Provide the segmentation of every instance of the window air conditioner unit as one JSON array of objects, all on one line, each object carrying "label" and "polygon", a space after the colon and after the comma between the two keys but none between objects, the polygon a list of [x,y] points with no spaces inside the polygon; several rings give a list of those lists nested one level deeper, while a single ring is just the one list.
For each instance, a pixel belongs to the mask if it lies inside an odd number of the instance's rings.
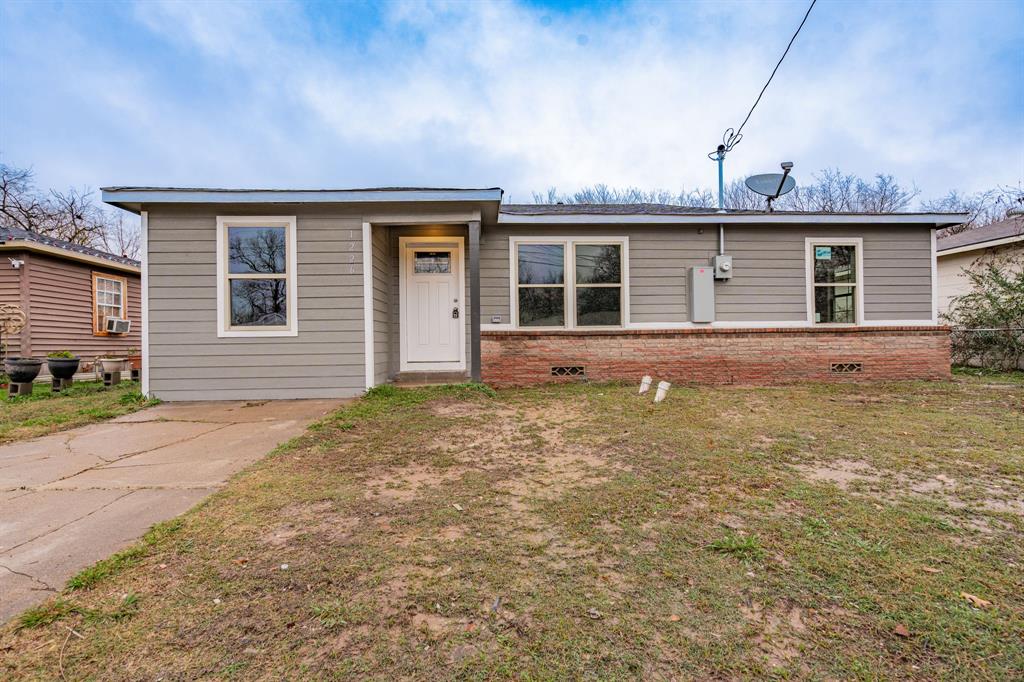
[{"label": "window air conditioner unit", "polygon": [[114,334],[128,334],[131,328],[131,321],[127,319],[122,319],[111,317],[107,317],[105,320],[105,329],[107,333]]}]

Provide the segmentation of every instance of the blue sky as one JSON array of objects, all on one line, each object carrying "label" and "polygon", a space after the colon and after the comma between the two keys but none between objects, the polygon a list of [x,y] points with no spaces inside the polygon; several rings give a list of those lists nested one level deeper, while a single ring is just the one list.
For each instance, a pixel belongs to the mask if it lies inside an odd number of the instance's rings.
[{"label": "blue sky", "polygon": [[[123,184],[248,187],[502,186],[516,202],[552,185],[566,191],[592,183],[675,189],[713,185],[716,171],[707,157],[727,127],[739,124],[806,9],[806,2],[562,2],[216,3],[49,3],[0,0],[0,160],[34,168],[40,185],[57,187]],[[820,2],[726,164],[728,179],[777,169],[779,160],[794,160],[797,179],[827,166],[865,175],[883,171],[918,185],[927,199],[954,188],[972,191],[1023,181],[1024,164],[1024,1],[919,2]]]}]

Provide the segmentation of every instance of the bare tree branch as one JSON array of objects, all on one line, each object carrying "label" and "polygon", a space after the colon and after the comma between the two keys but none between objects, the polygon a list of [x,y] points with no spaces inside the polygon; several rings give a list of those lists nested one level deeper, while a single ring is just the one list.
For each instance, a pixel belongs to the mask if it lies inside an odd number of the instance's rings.
[{"label": "bare tree branch", "polygon": [[64,192],[53,190],[42,192],[34,185],[33,171],[0,164],[0,223],[17,227],[43,235],[137,259],[140,246],[139,227],[127,220],[123,214],[113,212],[94,202],[93,193],[87,188],[71,188]]}]

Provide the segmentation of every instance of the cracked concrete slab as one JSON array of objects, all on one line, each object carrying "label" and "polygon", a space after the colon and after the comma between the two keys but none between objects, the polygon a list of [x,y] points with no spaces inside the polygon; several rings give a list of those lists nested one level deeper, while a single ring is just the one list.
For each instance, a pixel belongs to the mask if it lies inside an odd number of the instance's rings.
[{"label": "cracked concrete slab", "polygon": [[94,467],[70,477],[42,486],[43,489],[111,488],[135,487],[139,488],[166,487],[169,481],[176,487],[206,487],[219,484],[240,468],[239,464],[247,464],[262,457],[270,449],[262,447],[271,439],[276,444],[290,439],[304,430],[306,422],[292,419],[257,424],[240,424],[212,425],[213,430],[174,444],[157,448]]},{"label": "cracked concrete slab", "polygon": [[99,456],[108,461],[178,443],[223,427],[217,424],[186,422],[139,422],[129,430],[119,424],[99,424],[88,427],[82,433],[74,435],[66,441],[69,451],[74,454],[87,454]]},{"label": "cracked concrete slab", "polygon": [[214,403],[206,402],[179,402],[162,404],[146,410],[116,418],[110,423],[131,423],[162,420],[225,423],[247,423],[276,421],[284,419],[307,419],[309,410],[320,406],[324,414],[340,405],[339,401],[329,400],[293,400],[289,401],[223,401]]},{"label": "cracked concrete slab", "polygon": [[0,623],[7,620],[61,588],[73,574],[131,544],[152,525],[182,513],[222,486],[230,476],[302,431],[312,421],[339,407],[343,401],[313,400],[305,401],[162,404],[123,418],[30,441],[0,446]]}]

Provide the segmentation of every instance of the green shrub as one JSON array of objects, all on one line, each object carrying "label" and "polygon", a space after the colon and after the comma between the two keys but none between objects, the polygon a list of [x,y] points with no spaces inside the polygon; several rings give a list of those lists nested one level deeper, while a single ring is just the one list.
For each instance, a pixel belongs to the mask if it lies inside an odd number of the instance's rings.
[{"label": "green shrub", "polygon": [[954,327],[951,337],[953,364],[973,365],[1002,370],[1019,369],[1024,361],[1024,258],[996,258],[979,260],[963,270],[963,275],[970,281],[971,289],[967,294],[954,298],[949,312],[942,317]]},{"label": "green shrub", "polygon": [[47,354],[46,358],[59,359],[72,359],[76,357],[75,355],[68,350],[59,350]]}]

